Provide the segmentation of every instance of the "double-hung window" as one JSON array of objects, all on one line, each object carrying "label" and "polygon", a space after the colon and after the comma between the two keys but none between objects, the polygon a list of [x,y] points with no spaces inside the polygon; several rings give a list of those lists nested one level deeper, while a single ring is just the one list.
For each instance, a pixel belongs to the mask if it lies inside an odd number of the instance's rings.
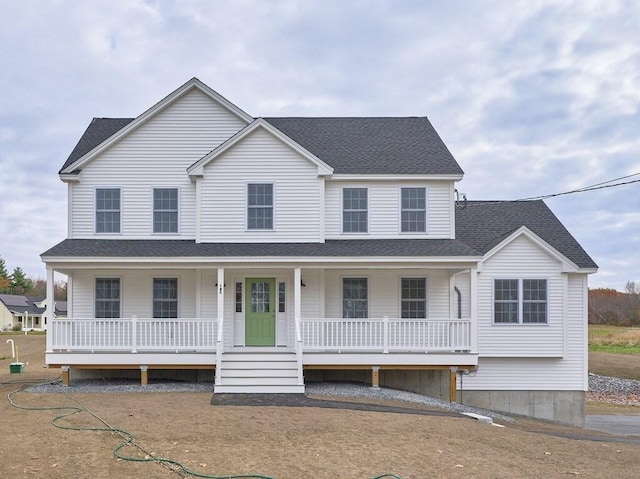
[{"label": "double-hung window", "polygon": [[96,207],[95,215],[96,225],[95,227],[96,233],[121,233],[121,192],[119,188],[97,188],[96,192],[95,209]]},{"label": "double-hung window", "polygon": [[367,188],[343,188],[343,233],[368,233],[368,192]]},{"label": "double-hung window", "polygon": [[494,323],[499,324],[544,324],[548,322],[547,314],[548,291],[546,279],[494,279]]},{"label": "double-hung window", "polygon": [[247,185],[247,230],[273,230],[274,205],[273,184],[269,183],[251,183]]},{"label": "double-hung window", "polygon": [[153,318],[178,318],[178,282],[177,278],[153,278]]},{"label": "double-hung window", "polygon": [[422,233],[426,232],[426,188],[412,187],[410,188],[401,188],[401,232],[411,232]]},{"label": "double-hung window", "polygon": [[343,278],[343,318],[368,318],[368,283],[367,278]]},{"label": "double-hung window", "polygon": [[178,233],[178,188],[155,188],[153,191],[153,233]]},{"label": "double-hung window", "polygon": [[121,296],[120,291],[120,278],[96,278],[95,283],[95,318],[120,318],[120,300]]},{"label": "double-hung window", "polygon": [[426,278],[401,278],[401,318],[407,318],[414,319],[418,318],[422,319],[427,317],[427,305],[426,282]]}]

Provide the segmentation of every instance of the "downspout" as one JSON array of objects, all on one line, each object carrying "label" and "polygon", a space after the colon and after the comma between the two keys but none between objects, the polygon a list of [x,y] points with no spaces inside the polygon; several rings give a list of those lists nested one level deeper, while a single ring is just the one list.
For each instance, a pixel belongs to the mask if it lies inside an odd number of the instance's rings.
[{"label": "downspout", "polygon": [[461,293],[458,287],[454,285],[454,290],[457,296],[457,310],[458,310],[457,314],[457,318],[460,319],[462,318],[462,310],[461,312],[462,304],[462,300]]}]

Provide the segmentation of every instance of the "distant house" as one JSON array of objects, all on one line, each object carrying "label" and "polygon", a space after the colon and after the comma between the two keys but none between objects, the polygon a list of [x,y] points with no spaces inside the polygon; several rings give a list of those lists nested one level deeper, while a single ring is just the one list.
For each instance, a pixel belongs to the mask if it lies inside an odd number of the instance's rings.
[{"label": "distant house", "polygon": [[494,409],[575,423],[582,422],[587,387],[587,279],[598,267],[543,202],[457,202],[456,185],[464,173],[427,118],[253,118],[194,77],[136,118],[94,118],[58,173],[69,189],[68,238],[41,255],[47,267],[48,297],[52,298],[55,271],[69,276],[69,319],[55,319],[48,325],[46,363],[62,369],[65,382],[80,370],[134,370],[146,385],[150,370],[186,371],[215,378],[214,392],[304,392],[305,382],[343,378],[406,389]]},{"label": "distant house", "polygon": [[44,326],[43,315],[45,311],[45,307],[38,305],[34,298],[21,295],[0,294],[0,329],[7,331],[17,327],[23,330],[43,330]]}]

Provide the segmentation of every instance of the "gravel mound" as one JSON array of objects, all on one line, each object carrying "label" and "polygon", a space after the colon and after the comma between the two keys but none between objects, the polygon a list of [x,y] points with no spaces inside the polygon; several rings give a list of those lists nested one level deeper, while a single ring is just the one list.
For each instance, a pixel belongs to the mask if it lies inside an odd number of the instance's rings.
[{"label": "gravel mound", "polygon": [[595,375],[590,373],[589,376],[589,391],[596,393],[628,394],[633,394],[640,395],[640,381],[636,380],[632,380],[613,377]]}]

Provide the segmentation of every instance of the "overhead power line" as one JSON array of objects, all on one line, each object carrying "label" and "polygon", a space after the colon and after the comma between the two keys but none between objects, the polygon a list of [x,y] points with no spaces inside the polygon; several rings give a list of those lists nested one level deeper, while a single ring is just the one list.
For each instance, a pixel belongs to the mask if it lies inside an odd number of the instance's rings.
[{"label": "overhead power line", "polygon": [[576,189],[562,192],[532,197],[523,198],[515,201],[525,201],[542,200],[553,197],[572,194],[608,188],[611,188],[640,182],[640,179],[637,179],[629,181],[619,181],[629,178],[640,175],[640,172],[636,173],[613,179]]}]

